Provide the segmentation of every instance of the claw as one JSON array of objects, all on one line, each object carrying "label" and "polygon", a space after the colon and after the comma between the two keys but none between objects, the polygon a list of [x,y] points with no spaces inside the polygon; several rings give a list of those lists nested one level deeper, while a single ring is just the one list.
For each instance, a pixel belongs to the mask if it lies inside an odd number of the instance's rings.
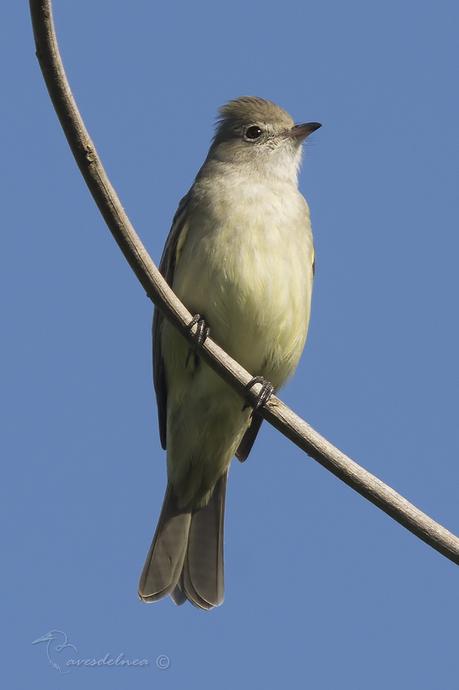
[{"label": "claw", "polygon": [[[210,333],[210,329],[207,325],[204,319],[200,314],[195,314],[188,325],[188,328],[191,330],[194,325],[197,325],[196,331],[194,334],[194,338],[198,346],[202,345],[208,337]],[[185,366],[187,366],[192,353],[195,355],[195,360],[196,364],[199,359],[196,353],[192,348],[190,348],[187,356]]]},{"label": "claw", "polygon": [[209,335],[210,329],[207,325],[204,319],[200,314],[196,314],[191,320],[188,327],[191,330],[194,325],[197,325],[197,328],[194,337],[198,345],[202,345],[205,341]]},{"label": "claw", "polygon": [[260,383],[261,387],[260,392],[258,393],[256,401],[253,407],[252,415],[265,405],[274,393],[274,386],[267,380],[261,376],[254,376],[245,387],[249,391],[255,384]]}]

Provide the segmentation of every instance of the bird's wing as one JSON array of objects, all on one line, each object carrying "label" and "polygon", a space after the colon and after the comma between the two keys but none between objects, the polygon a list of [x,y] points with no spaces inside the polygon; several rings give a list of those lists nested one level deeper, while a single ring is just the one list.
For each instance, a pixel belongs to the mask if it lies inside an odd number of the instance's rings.
[{"label": "bird's wing", "polygon": [[236,451],[235,455],[240,462],[244,462],[247,458],[258,434],[261,425],[263,420],[263,417],[257,413],[253,413],[251,423],[246,431]]},{"label": "bird's wing", "polygon": [[[154,312],[152,335],[153,339],[153,376],[157,402],[160,438],[162,447],[166,449],[167,399],[167,389],[164,365],[161,349],[161,340],[160,331],[163,316],[156,306]],[[187,211],[190,194],[188,193],[180,202],[172,223],[171,229],[167,238],[161,259],[159,269],[168,284],[172,287],[177,256],[177,247],[181,235],[186,225]]]}]

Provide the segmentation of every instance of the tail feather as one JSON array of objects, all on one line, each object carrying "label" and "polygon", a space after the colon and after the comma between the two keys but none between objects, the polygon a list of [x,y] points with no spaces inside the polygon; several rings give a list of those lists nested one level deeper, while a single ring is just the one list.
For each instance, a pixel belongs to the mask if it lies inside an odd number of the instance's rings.
[{"label": "tail feather", "polygon": [[156,601],[172,592],[175,588],[180,578],[185,558],[191,521],[191,512],[178,511],[170,485],[167,490],[157,528],[144,566],[139,585],[139,597],[146,602]]},{"label": "tail feather", "polygon": [[208,504],[192,513],[178,510],[170,486],[167,490],[157,529],[140,579],[139,595],[145,602],[153,602],[169,594],[176,604],[180,605],[187,599],[196,606],[203,609],[210,609],[222,603],[224,594],[224,570],[223,555],[224,515],[227,475],[226,471],[217,482]]},{"label": "tail feather", "polygon": [[224,514],[227,478],[227,471],[217,482],[209,502],[205,507],[193,513],[188,540],[188,547],[181,580],[181,588],[190,602],[201,608],[208,609],[219,605],[223,602],[224,592],[224,557],[223,553],[224,531]]},{"label": "tail feather", "polygon": [[187,601],[187,598],[182,588],[181,583],[181,579],[183,578],[180,578],[180,579],[174,590],[172,591],[170,595],[172,599],[177,606],[181,605]]}]

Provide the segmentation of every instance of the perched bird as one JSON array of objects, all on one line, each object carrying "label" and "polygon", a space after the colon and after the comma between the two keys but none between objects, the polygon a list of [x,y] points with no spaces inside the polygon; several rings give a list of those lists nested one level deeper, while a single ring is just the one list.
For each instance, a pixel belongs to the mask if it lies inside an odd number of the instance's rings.
[{"label": "perched bird", "polygon": [[[314,253],[309,208],[297,185],[304,140],[321,125],[314,122],[296,125],[289,114],[271,101],[255,97],[242,97],[223,105],[209,153],[188,193],[179,204],[161,260],[160,271],[179,298],[195,316],[190,326],[197,323],[197,337],[201,343],[210,330],[212,338],[262,384],[258,407],[295,371],[304,346],[309,322],[314,266]],[[165,318],[156,309],[153,326],[154,382],[157,397],[161,443],[167,450],[168,485],[156,532],[140,579],[139,596],[149,603],[170,594],[177,604],[186,600],[207,610],[223,602],[223,540],[224,508],[228,469],[233,456],[245,461],[260,427],[262,417],[223,381],[199,356]]]}]

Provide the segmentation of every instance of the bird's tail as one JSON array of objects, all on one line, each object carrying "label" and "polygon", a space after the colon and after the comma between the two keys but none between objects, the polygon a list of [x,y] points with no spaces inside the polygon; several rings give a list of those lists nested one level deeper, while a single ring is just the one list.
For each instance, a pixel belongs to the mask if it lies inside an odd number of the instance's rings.
[{"label": "bird's tail", "polygon": [[180,577],[185,559],[191,520],[191,512],[180,511],[177,507],[171,486],[168,485],[157,527],[141,576],[139,586],[139,596],[145,601],[150,602],[155,601],[171,593],[175,587]]},{"label": "bird's tail", "polygon": [[224,589],[223,543],[224,527],[224,513],[227,477],[226,471],[216,484],[208,504],[204,507],[192,512],[178,509],[171,487],[168,486],[157,528],[141,577],[139,587],[139,595],[145,602],[153,602],[169,594],[178,605],[188,600],[199,608],[209,609],[222,604]]}]

